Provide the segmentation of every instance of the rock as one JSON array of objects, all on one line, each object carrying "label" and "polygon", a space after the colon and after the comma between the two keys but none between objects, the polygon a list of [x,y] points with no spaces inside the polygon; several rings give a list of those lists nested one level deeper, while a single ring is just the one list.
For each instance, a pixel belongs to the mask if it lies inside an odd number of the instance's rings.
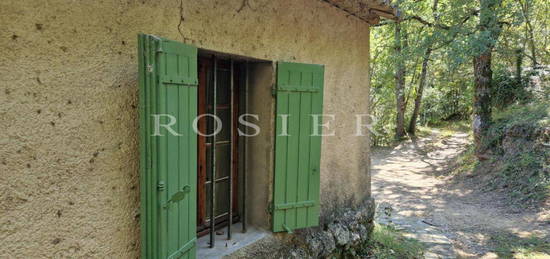
[{"label": "rock", "polygon": [[370,233],[369,229],[365,226],[364,225],[360,225],[358,230],[357,231],[358,235],[360,236],[362,240],[367,240],[369,237]]},{"label": "rock", "polygon": [[361,239],[361,236],[356,232],[351,232],[350,241],[354,244],[358,243]]},{"label": "rock", "polygon": [[307,251],[301,248],[296,248],[289,252],[289,256],[283,258],[291,258],[302,259],[306,259],[313,258],[312,256],[308,255]]},{"label": "rock", "polygon": [[322,256],[327,256],[332,253],[336,248],[336,244],[335,240],[331,234],[325,231],[323,231],[320,236],[321,239],[323,244]]},{"label": "rock", "polygon": [[301,242],[309,253],[303,254],[294,247],[293,254],[289,255],[292,258],[328,258],[332,256],[346,255],[356,257],[356,252],[361,250],[361,246],[368,239],[373,228],[373,224],[375,207],[373,200],[369,200],[360,208],[350,209],[337,217],[326,223],[325,228],[320,228],[312,229],[303,232]]},{"label": "rock", "polygon": [[336,248],[336,244],[335,240],[330,232],[322,230],[310,233],[306,236],[305,241],[311,252],[312,256],[317,258],[322,257],[326,257],[332,253]]},{"label": "rock", "polygon": [[305,241],[306,245],[308,246],[311,251],[313,256],[319,256],[319,254],[322,254],[324,247],[323,241],[321,237],[321,234],[325,231],[322,231],[318,233],[311,233],[306,236]]},{"label": "rock", "polygon": [[328,229],[332,234],[333,235],[335,240],[336,240],[337,245],[344,246],[351,242],[351,235],[349,231],[346,226],[345,226],[340,223],[333,223],[329,225]]}]

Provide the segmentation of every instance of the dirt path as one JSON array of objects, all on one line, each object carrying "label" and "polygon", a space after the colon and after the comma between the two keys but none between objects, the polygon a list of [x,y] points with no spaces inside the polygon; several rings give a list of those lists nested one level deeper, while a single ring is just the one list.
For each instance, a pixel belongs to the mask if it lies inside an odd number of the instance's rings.
[{"label": "dirt path", "polygon": [[[469,141],[466,134],[458,133],[446,138],[440,137],[439,131],[434,131],[432,136],[414,141],[409,141],[391,149],[373,149],[372,172],[373,195],[382,208],[378,214],[378,220],[386,223],[390,221],[407,232],[429,245],[428,257],[435,258],[469,257],[474,258],[497,258],[496,254],[491,253],[490,238],[501,235],[514,235],[524,239],[532,234],[547,235],[550,227],[537,220],[537,214],[519,210],[510,209],[498,195],[483,193],[472,186],[453,184],[438,176],[465,147]],[[393,209],[387,208],[389,203]]]}]

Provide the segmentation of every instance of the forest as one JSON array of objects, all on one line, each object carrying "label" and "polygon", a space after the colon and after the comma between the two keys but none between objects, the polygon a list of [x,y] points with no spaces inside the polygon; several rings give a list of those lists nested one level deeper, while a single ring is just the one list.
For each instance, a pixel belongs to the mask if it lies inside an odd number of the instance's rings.
[{"label": "forest", "polygon": [[[408,169],[401,177],[408,176],[408,172],[416,172],[423,177],[429,174],[445,181],[445,188],[459,190],[452,195],[469,198],[462,205],[476,204],[473,210],[498,206],[479,198],[483,196],[503,201],[496,213],[499,217],[515,210],[519,216],[506,216],[526,222],[527,215],[537,215],[539,221],[528,221],[531,226],[550,223],[550,87],[549,83],[550,73],[549,23],[550,3],[544,0],[398,0],[393,2],[397,12],[396,20],[384,20],[371,29],[371,83],[370,106],[373,128],[370,141],[374,151],[374,188],[387,188],[393,184],[387,184],[395,179],[396,166]],[[448,228],[468,233],[452,242],[456,250],[462,251],[459,255],[476,258],[492,251],[502,258],[527,258],[538,253],[550,257],[550,247],[547,240],[536,238],[537,227],[525,226],[533,240],[522,240],[501,226],[482,225],[474,232],[447,220]],[[377,200],[386,201],[399,208],[402,199],[390,199],[375,192]],[[398,188],[410,190],[402,197],[409,197],[414,191],[409,183],[402,183]],[[439,202],[454,203],[446,199],[431,199],[427,202],[419,198],[416,202],[425,203]],[[486,216],[471,217],[472,221],[492,220]],[[445,152],[452,154],[436,161],[435,156]],[[465,209],[456,215],[464,218],[469,211]],[[417,167],[420,162],[428,164],[431,169]],[[421,186],[426,180],[418,180],[414,186]],[[449,210],[451,205],[445,205],[442,210]],[[415,156],[406,153],[410,148]],[[485,238],[474,238],[476,234]]]},{"label": "forest", "polygon": [[539,89],[526,89],[532,86],[531,77],[548,73],[548,62],[550,58],[548,24],[549,2],[541,0],[486,0],[478,1],[460,0],[397,1],[398,21],[382,22],[373,29],[372,35],[371,106],[375,119],[376,133],[373,137],[373,145],[386,145],[396,139],[402,139],[407,133],[415,135],[417,125],[437,124],[446,121],[471,119],[472,115],[479,119],[479,137],[486,131],[491,121],[490,115],[503,110],[514,104],[535,101],[544,101],[544,97],[548,97],[548,89],[539,84]]}]

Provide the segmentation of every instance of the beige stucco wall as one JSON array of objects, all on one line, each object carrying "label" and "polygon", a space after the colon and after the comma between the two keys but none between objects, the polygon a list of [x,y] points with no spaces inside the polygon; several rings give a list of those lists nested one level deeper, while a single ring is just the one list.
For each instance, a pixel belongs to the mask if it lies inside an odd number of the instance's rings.
[{"label": "beige stucco wall", "polygon": [[[270,216],[268,212],[268,206],[272,199],[274,162],[275,120],[273,119],[275,112],[275,100],[272,96],[272,88],[275,81],[275,68],[273,63],[269,62],[265,63],[254,63],[249,65],[250,80],[248,93],[249,103],[248,113],[257,114],[259,119],[258,121],[248,117],[249,121],[253,122],[258,126],[260,130],[256,136],[249,137],[247,141],[247,149],[246,181],[247,185],[246,206],[246,215],[248,224],[265,229],[270,229]],[[253,130],[248,130],[251,134]]]},{"label": "beige stucco wall", "polygon": [[[89,257],[134,258],[139,256],[139,207],[137,65],[136,51],[137,33],[149,33],[176,40],[183,40],[178,28],[180,21],[180,0],[83,1],[63,0],[1,0],[0,8],[0,147],[0,256],[27,258],[52,257]],[[321,195],[323,204],[335,197],[354,194],[360,197],[370,192],[367,169],[368,139],[351,136],[355,133],[355,113],[366,113],[368,96],[367,70],[368,66],[368,25],[318,0],[249,0],[250,5],[237,12],[243,1],[208,1],[182,0],[182,13],[185,18],[180,27],[186,42],[204,48],[258,58],[321,64],[325,64],[325,113],[335,114],[337,119],[332,125],[338,136],[323,139],[321,174],[322,178]]]}]

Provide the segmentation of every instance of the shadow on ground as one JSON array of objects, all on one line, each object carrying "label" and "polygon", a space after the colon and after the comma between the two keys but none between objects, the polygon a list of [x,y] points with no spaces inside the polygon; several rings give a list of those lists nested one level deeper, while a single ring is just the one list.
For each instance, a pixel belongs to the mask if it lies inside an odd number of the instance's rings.
[{"label": "shadow on ground", "polygon": [[[448,181],[444,176],[458,155],[464,151],[469,142],[467,133],[456,133],[449,137],[443,137],[436,131],[430,136],[409,141],[392,148],[373,149],[372,166],[372,174],[373,196],[382,207],[391,205],[391,209],[380,209],[377,218],[382,223],[392,222],[418,238],[424,236],[425,242],[434,244],[432,249],[436,256],[451,258],[456,256],[478,258],[484,256],[488,258],[506,257],[504,242],[495,242],[502,236],[515,237],[519,240],[533,240],[536,236],[538,241],[547,238],[550,225],[538,219],[535,213],[512,209],[507,206],[504,198],[492,193],[483,192],[474,185],[468,185]],[[449,240],[452,244],[451,252],[445,251],[448,247],[444,244]],[[531,246],[540,248],[538,252],[544,252],[545,246]],[[508,251],[515,251],[521,248],[510,247]],[[391,215],[382,215],[389,211]]]}]

